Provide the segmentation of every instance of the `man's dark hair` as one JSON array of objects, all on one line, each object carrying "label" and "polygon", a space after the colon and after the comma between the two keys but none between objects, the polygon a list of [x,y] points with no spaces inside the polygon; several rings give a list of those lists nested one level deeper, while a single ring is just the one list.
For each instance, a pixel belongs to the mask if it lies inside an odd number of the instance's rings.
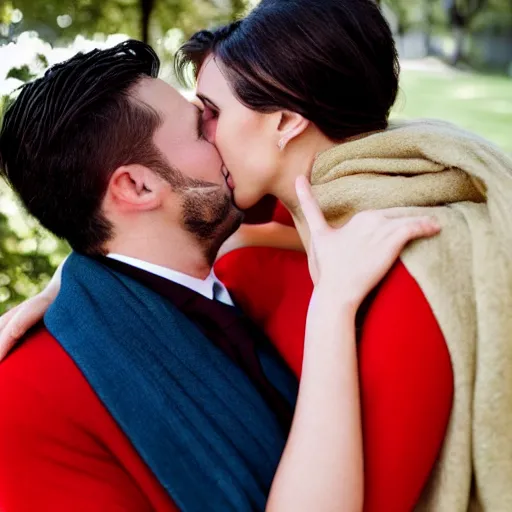
[{"label": "man's dark hair", "polygon": [[112,235],[112,227],[100,209],[111,175],[119,166],[137,163],[159,171],[165,164],[151,137],[161,121],[158,114],[148,106],[134,99],[131,93],[143,77],[157,78],[160,64],[159,59],[151,47],[141,42],[130,40],[109,49],[80,53],[69,60],[51,67],[43,77],[24,85],[18,97],[6,112],[0,135],[0,170],[21,198],[29,212],[39,219],[43,225],[58,236],[67,240],[75,250],[88,254],[102,253],[104,244]]},{"label": "man's dark hair", "polygon": [[338,141],[367,132],[383,129],[387,126],[389,112],[397,97],[399,68],[397,53],[390,28],[374,0],[263,0],[246,18],[216,30],[198,32],[179,50],[176,61],[176,68],[181,80],[186,82],[187,71],[191,63],[196,75],[207,56],[214,55],[238,99],[249,108],[263,113],[285,109],[299,113],[311,121],[330,139]]}]

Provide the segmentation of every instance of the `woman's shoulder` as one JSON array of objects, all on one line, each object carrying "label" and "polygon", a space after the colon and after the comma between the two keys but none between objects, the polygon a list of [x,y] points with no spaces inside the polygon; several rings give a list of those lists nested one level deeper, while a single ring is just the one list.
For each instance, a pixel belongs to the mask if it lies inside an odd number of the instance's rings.
[{"label": "woman's shoulder", "polygon": [[422,289],[401,260],[398,260],[372,295],[364,313],[364,321],[362,325],[363,334],[370,335],[386,332],[388,336],[400,336],[404,335],[413,336],[420,335],[444,339],[433,311]]},{"label": "woman's shoulder", "polygon": [[394,311],[398,308],[410,312],[417,310],[419,313],[428,312],[430,316],[433,314],[429,304],[422,290],[417,282],[409,272],[402,261],[398,260],[385,277],[379,287],[374,299],[374,306],[390,311]]}]

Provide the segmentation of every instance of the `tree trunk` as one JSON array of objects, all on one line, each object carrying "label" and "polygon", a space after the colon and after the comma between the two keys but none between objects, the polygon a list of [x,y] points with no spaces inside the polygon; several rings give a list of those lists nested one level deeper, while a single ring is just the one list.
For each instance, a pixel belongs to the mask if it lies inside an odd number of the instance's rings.
[{"label": "tree trunk", "polygon": [[461,26],[453,26],[452,30],[454,42],[454,51],[451,60],[451,65],[456,66],[462,59],[464,55],[465,32],[465,27]]},{"label": "tree trunk", "polygon": [[433,7],[432,0],[423,0],[423,9],[424,31],[424,40],[425,52],[426,56],[430,56],[432,53],[432,35],[433,13],[432,14]]},{"label": "tree trunk", "polygon": [[454,52],[450,60],[452,65],[455,65],[462,60],[463,56],[465,38],[467,30],[472,20],[481,10],[487,6],[489,0],[467,0],[459,3],[455,0],[444,0],[444,4],[447,11],[449,22],[453,33],[455,48]]},{"label": "tree trunk", "polygon": [[141,40],[146,43],[149,43],[149,37],[150,21],[151,15],[155,5],[155,0],[139,0],[140,12],[141,17],[140,19],[141,23],[140,28],[141,36]]}]

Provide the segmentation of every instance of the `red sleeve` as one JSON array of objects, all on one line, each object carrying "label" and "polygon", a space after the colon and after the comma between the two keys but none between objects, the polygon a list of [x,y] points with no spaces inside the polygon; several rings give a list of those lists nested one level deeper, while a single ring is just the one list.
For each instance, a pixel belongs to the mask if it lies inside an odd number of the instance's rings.
[{"label": "red sleeve", "polygon": [[292,217],[290,213],[279,200],[277,203],[273,215],[273,221],[286,225],[290,226],[294,226],[294,222]]},{"label": "red sleeve", "polygon": [[[385,279],[369,309],[364,321],[359,349],[359,358],[365,458],[365,512],[409,512],[416,502],[434,464],[442,444],[450,414],[453,395],[453,377],[450,357],[440,328],[421,290],[402,263],[398,262]],[[305,254],[275,249],[247,248],[230,253],[220,260],[216,268],[217,275],[223,280],[241,305],[265,330],[296,374],[300,376],[306,318],[312,287]]]},{"label": "red sleeve", "polygon": [[295,374],[301,376],[306,317],[313,286],[309,273],[305,253],[271,248],[253,247],[255,248],[243,248],[229,253],[218,261],[215,267],[216,275],[223,281],[245,313],[264,329]]},{"label": "red sleeve", "polygon": [[25,511],[48,510],[53,512],[129,511],[175,510],[170,501],[101,404],[70,359],[46,331],[40,330],[17,349],[0,367],[0,510],[21,512]]},{"label": "red sleeve", "polygon": [[410,275],[403,264],[399,262],[384,281],[364,321],[359,352],[366,478],[365,511],[392,512],[411,511],[417,501],[440,451],[449,419],[453,400],[453,375],[450,357],[443,335],[428,303],[418,285]]}]

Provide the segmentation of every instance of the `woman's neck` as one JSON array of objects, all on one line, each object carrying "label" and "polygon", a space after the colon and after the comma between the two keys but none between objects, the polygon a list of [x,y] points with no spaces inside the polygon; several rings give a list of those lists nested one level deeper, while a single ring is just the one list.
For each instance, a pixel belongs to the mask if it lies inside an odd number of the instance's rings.
[{"label": "woman's neck", "polygon": [[275,196],[287,209],[291,214],[304,246],[307,248],[309,241],[309,231],[298,202],[295,186],[296,179],[300,176],[305,176],[310,179],[315,160],[319,154],[330,149],[338,144],[324,136],[315,126],[296,140],[290,142],[284,151],[283,158],[278,177],[274,181],[272,189],[268,192]]},{"label": "woman's neck", "polygon": [[275,180],[275,186],[271,193],[281,201],[291,214],[295,225],[305,248],[309,248],[309,239],[310,235],[308,226],[300,208],[295,188],[295,182],[298,176],[305,175],[310,179],[316,158],[322,153],[331,149],[336,146],[366,137],[370,133],[365,133],[351,137],[343,141],[334,141],[328,138],[315,127],[311,127],[312,129],[308,134],[304,133],[302,137],[293,144],[297,145],[287,148],[286,162],[280,174],[280,179]]},{"label": "woman's neck", "polygon": [[316,128],[309,128],[308,131],[289,143],[284,152],[278,175],[274,181],[272,189],[268,192],[278,198],[293,215],[298,211],[298,201],[295,189],[295,185],[296,179],[300,176],[306,176],[309,180],[316,157],[321,153],[339,144],[329,139]]}]

